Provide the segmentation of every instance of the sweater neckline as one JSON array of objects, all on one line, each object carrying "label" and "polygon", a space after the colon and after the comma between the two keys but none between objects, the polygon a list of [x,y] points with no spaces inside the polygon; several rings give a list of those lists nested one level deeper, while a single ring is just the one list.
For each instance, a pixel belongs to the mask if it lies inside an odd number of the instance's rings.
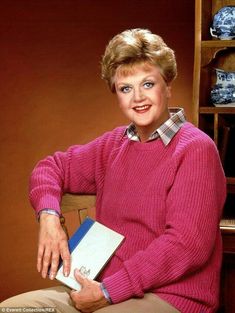
[{"label": "sweater neckline", "polygon": [[131,141],[128,139],[127,139],[129,142],[129,145],[135,149],[135,150],[142,151],[149,151],[153,150],[157,148],[166,148],[161,139],[159,138],[152,141],[146,142],[142,143],[144,142],[135,141]]}]

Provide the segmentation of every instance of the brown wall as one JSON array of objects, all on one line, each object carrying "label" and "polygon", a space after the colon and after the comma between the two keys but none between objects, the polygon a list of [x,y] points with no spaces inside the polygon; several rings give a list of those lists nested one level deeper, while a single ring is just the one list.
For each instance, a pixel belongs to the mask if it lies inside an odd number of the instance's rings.
[{"label": "brown wall", "polygon": [[151,0],[147,1],[127,0],[112,1],[108,0],[30,0],[2,0],[0,4],[0,95],[0,145],[1,149],[0,158],[0,198],[1,210],[0,227],[1,231],[0,282],[0,300],[17,293],[36,288],[51,285],[50,282],[42,280],[36,271],[36,254],[38,226],[28,200],[28,178],[33,167],[39,159],[57,150],[64,149],[73,143],[84,143],[101,134],[105,131],[126,122],[119,111],[114,98],[99,77],[99,65],[100,57],[108,40],[117,33],[128,28],[141,27],[148,28],[161,35],[176,52],[180,76],[174,84],[172,105],[185,107],[189,121],[192,120],[192,81],[194,41],[194,0]]}]

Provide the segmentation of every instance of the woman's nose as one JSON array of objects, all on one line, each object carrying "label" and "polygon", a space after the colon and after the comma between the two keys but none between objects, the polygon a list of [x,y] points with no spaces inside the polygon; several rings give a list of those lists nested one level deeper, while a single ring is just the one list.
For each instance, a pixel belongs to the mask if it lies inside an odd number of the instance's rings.
[{"label": "woman's nose", "polygon": [[145,97],[144,93],[143,92],[140,88],[136,88],[135,90],[134,88],[134,101],[137,102],[141,102]]}]

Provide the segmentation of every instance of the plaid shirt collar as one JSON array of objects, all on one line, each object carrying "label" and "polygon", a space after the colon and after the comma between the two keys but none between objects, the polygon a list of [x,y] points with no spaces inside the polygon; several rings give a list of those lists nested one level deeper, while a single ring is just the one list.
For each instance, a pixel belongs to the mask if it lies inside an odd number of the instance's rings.
[{"label": "plaid shirt collar", "polygon": [[[184,109],[180,108],[169,108],[170,116],[170,118],[157,129],[150,135],[148,140],[146,141],[151,141],[156,139],[160,137],[163,142],[165,146],[167,146],[182,126],[186,120],[185,118]],[[137,133],[135,125],[133,123],[129,125],[125,131],[125,135],[131,140],[136,141],[140,141],[139,137]]]}]

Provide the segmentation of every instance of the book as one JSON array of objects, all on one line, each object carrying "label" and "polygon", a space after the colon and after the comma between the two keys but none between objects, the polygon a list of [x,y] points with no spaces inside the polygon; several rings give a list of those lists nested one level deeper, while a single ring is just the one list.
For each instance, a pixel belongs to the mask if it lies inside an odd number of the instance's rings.
[{"label": "book", "polygon": [[86,218],[84,221],[68,241],[69,248],[71,255],[71,268],[69,276],[65,277],[63,273],[63,264],[61,263],[57,272],[56,279],[73,289],[79,291],[81,287],[74,277],[74,270],[77,268],[82,275],[90,279],[95,279],[96,277],[104,267],[118,248],[124,239],[124,236],[98,222],[90,218]]}]

